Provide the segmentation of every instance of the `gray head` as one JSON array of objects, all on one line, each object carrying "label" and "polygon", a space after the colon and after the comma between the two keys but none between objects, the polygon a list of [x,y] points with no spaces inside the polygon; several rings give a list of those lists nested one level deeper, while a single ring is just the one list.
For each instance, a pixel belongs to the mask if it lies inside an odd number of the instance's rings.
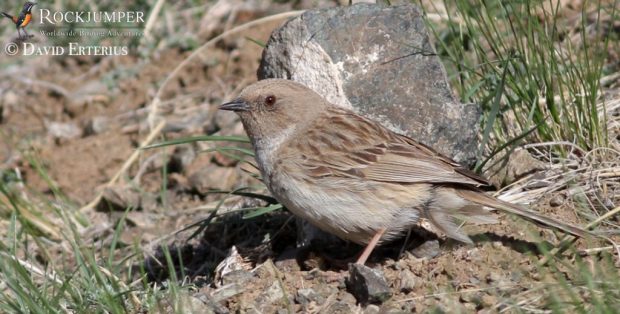
[{"label": "gray head", "polygon": [[250,138],[259,138],[277,136],[287,129],[300,127],[307,123],[311,122],[329,106],[328,102],[318,94],[302,84],[288,80],[280,79],[265,79],[257,82],[245,88],[236,99],[220,106],[219,109],[234,111],[239,115]]}]

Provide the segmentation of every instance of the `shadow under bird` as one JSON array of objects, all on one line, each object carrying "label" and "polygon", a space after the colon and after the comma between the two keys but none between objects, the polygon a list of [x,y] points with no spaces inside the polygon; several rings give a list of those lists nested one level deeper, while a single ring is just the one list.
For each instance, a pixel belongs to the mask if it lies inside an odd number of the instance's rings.
[{"label": "shadow under bird", "polygon": [[[14,16],[4,12],[0,12],[4,17],[11,19],[16,26],[19,38],[30,38],[29,34],[26,32],[25,27],[31,22],[32,18],[32,12],[31,14],[32,8],[37,4],[32,2],[26,2],[23,7],[22,11],[18,15]],[[22,37],[20,30],[26,35]]]},{"label": "shadow under bird", "polygon": [[578,236],[584,236],[586,231],[487,195],[478,188],[489,185],[487,180],[413,139],[393,132],[376,122],[330,103],[314,91],[299,83],[281,79],[267,79],[255,83],[245,88],[235,100],[221,105],[219,109],[234,111],[239,115],[255,151],[257,163],[264,182],[275,198],[294,214],[307,220],[319,228],[343,239],[367,246],[356,262],[363,265],[376,245],[399,236],[422,218],[426,218],[439,230],[449,237],[465,243],[473,243],[460,227],[458,220],[476,223],[492,223],[497,221],[487,208],[496,209],[520,216],[528,220]]}]

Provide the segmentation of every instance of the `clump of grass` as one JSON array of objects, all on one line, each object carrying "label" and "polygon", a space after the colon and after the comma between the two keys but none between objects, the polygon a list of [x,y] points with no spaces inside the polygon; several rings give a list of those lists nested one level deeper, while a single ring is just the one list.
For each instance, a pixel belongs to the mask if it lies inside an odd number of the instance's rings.
[{"label": "clump of grass", "polygon": [[[605,111],[602,103],[600,82],[603,72],[610,40],[609,25],[617,15],[617,1],[585,3],[574,24],[559,20],[560,2],[546,1],[469,1],[444,1],[446,12],[441,26],[430,24],[437,38],[437,50],[445,61],[455,87],[463,102],[474,102],[481,105],[485,112],[481,148],[481,157],[485,148],[495,149],[522,137],[525,133],[528,141],[543,142],[572,142],[587,151],[608,145],[608,138]],[[566,146],[554,146],[557,153],[566,155]],[[596,18],[590,22],[586,17],[593,14]]]},{"label": "clump of grass", "polygon": [[[124,247],[119,242],[121,232],[125,226],[125,215],[116,223],[108,245],[85,237],[86,225],[93,225],[55,188],[44,167],[31,156],[30,164],[40,177],[47,181],[54,194],[52,198],[32,192],[23,183],[19,175],[3,175],[4,180],[0,185],[0,205],[3,215],[2,225],[3,229],[0,233],[0,313],[62,313],[71,312],[80,313],[103,312],[109,313],[150,312],[154,311],[182,313],[188,310],[187,300],[189,287],[184,287],[175,279],[167,282],[165,288],[146,281],[146,270],[134,265],[144,265],[142,248],[138,246]],[[169,272],[174,275],[173,263],[167,253]]]}]

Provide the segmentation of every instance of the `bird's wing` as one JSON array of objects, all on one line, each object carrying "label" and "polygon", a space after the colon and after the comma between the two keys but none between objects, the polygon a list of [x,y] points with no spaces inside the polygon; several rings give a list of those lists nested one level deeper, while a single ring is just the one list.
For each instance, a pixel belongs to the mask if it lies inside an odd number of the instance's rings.
[{"label": "bird's wing", "polygon": [[337,115],[331,115],[318,125],[330,125],[334,127],[306,131],[305,139],[294,144],[296,151],[307,152],[298,158],[298,165],[306,169],[307,173],[316,177],[334,176],[343,177],[357,177],[375,181],[402,183],[433,183],[462,184],[476,186],[483,186],[489,184],[485,179],[471,172],[457,163],[426,146],[410,138],[391,132],[377,123],[345,111],[337,111],[341,114],[349,114],[345,117]]},{"label": "bird's wing", "polygon": [[28,15],[23,12],[21,12],[18,17],[14,18],[14,22],[19,26],[24,26],[26,25],[22,25],[26,19]]}]

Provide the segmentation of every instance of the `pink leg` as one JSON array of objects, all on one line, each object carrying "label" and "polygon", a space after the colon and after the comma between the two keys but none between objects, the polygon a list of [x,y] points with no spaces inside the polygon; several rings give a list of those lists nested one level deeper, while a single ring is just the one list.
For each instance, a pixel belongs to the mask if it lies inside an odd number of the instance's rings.
[{"label": "pink leg", "polygon": [[356,262],[356,264],[359,264],[364,265],[370,255],[381,238],[385,232],[385,228],[382,228],[376,233],[368,244]]}]

